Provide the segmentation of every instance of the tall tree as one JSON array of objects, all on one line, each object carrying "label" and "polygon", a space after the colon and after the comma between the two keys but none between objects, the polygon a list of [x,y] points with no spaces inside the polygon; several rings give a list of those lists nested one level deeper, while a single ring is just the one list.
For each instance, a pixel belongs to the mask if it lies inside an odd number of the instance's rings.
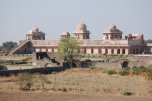
[{"label": "tall tree", "polygon": [[60,53],[60,59],[61,57],[64,61],[68,62],[70,67],[72,66],[73,60],[74,59],[78,58],[79,56],[79,51],[80,47],[79,46],[79,42],[74,38],[70,38],[66,39],[61,39],[58,44],[58,50]]}]

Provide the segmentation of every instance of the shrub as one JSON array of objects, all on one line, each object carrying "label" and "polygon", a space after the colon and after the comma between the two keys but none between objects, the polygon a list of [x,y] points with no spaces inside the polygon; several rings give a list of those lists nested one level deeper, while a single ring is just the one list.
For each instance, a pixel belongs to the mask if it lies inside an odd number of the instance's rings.
[{"label": "shrub", "polygon": [[126,91],[122,93],[124,94],[122,95],[130,96],[128,95],[133,95],[133,93],[128,91]]},{"label": "shrub", "polygon": [[108,72],[108,75],[118,74],[117,73],[115,70],[108,70],[107,74]]},{"label": "shrub", "polygon": [[132,73],[137,75],[145,71],[146,70],[144,66],[139,66],[139,67],[137,66],[133,66],[132,69]]},{"label": "shrub", "polygon": [[147,69],[145,72],[145,76],[148,80],[152,80],[152,69]]},{"label": "shrub", "polygon": [[19,82],[18,80],[19,89],[24,90],[30,90],[30,89],[32,85],[32,75],[29,73],[20,73],[19,75],[18,73],[18,78]]},{"label": "shrub", "polygon": [[41,85],[44,91],[45,90],[46,90],[45,84],[51,84],[53,82],[49,81],[49,80],[46,75],[43,75],[39,74],[38,77],[39,75],[39,80]]},{"label": "shrub", "polygon": [[125,76],[129,74],[129,71],[125,69],[123,69],[119,71],[119,74],[123,76]]},{"label": "shrub", "polygon": [[61,90],[62,92],[66,92],[67,90],[64,86]]}]

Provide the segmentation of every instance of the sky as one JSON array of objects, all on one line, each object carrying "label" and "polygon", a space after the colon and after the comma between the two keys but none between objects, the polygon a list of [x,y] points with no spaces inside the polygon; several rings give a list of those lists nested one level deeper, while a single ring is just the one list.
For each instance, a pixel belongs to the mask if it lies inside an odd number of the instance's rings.
[{"label": "sky", "polygon": [[58,39],[60,38],[60,34],[64,31],[68,31],[72,35],[78,24],[82,23],[82,22],[86,24],[88,29],[91,33],[91,39],[102,39],[102,33],[106,29],[111,25],[116,25],[118,29],[120,29],[123,33],[125,35],[132,33],[140,32],[140,33],[144,34],[144,38],[147,39],[152,39],[152,0],[0,0],[0,44],[7,41],[12,41],[19,42],[19,40],[23,40],[27,38],[25,36],[26,32],[27,32],[33,28],[37,27],[46,34],[46,39],[52,39],[50,40]]}]

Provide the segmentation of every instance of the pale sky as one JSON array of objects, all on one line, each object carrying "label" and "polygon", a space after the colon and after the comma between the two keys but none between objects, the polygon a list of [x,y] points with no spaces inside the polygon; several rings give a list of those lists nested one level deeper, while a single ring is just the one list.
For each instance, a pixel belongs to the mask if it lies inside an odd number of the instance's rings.
[{"label": "pale sky", "polygon": [[119,29],[126,35],[130,33],[134,33],[139,32],[143,34],[144,34],[145,39],[152,39],[152,0],[0,0],[0,44],[1,44],[6,41],[12,41],[19,42],[19,40],[24,40],[25,38],[25,33],[30,30],[34,27],[38,27],[39,29],[47,34],[46,37],[48,39],[58,39],[60,38],[60,34],[64,31],[68,31],[72,34],[78,24],[82,22],[86,24],[88,28],[88,29],[91,33],[91,38],[94,39],[102,39],[102,32],[112,24],[116,25],[118,29]]}]

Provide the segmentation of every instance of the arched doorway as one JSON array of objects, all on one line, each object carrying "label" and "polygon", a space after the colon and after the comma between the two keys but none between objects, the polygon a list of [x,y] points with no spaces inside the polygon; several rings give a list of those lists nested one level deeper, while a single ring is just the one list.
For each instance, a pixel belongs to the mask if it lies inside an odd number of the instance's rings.
[{"label": "arched doorway", "polygon": [[120,49],[117,49],[117,54],[120,54]]},{"label": "arched doorway", "polygon": [[122,49],[122,54],[125,54],[125,49]]},{"label": "arched doorway", "polygon": [[111,54],[114,54],[114,49],[111,49]]}]

